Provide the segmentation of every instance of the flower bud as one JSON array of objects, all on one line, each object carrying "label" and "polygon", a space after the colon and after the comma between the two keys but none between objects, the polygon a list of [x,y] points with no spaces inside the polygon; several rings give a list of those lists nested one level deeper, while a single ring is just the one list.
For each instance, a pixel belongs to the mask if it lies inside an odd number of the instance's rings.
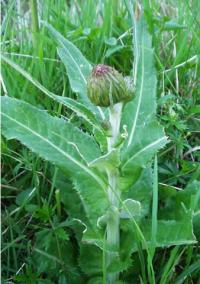
[{"label": "flower bud", "polygon": [[88,95],[89,98],[93,104],[98,106],[105,107],[111,106],[114,104],[131,99],[132,95],[128,89],[125,81],[122,75],[117,71],[113,68],[109,66],[101,64],[99,64],[93,68],[92,72],[89,78],[88,79],[87,85]]}]

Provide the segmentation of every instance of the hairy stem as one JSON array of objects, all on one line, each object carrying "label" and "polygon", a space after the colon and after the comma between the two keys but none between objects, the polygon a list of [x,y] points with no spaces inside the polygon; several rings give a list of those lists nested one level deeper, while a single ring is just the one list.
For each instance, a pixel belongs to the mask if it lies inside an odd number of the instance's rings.
[{"label": "hairy stem", "polygon": [[[110,209],[109,216],[106,229],[107,233],[107,238],[106,240],[108,252],[107,253],[107,266],[112,263],[112,261],[118,257],[119,253],[120,240],[119,229],[119,223],[120,225],[119,216],[119,201],[120,193],[118,187],[118,169],[116,169],[107,171],[108,178],[109,184],[108,192],[108,196],[110,203]],[[119,134],[122,105],[122,102],[111,107],[110,108],[110,120],[112,136],[108,138],[108,151],[112,150]],[[119,277],[119,273],[113,273],[108,271],[107,278],[107,284],[115,284]]]}]

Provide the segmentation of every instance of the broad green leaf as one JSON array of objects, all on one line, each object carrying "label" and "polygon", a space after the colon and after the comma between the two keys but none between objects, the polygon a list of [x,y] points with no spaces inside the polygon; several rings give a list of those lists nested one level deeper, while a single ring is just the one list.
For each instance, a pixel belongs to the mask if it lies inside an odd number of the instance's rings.
[{"label": "broad green leaf", "polygon": [[102,156],[101,156],[94,160],[89,163],[89,166],[92,167],[100,169],[101,171],[105,171],[109,169],[111,169],[112,170],[118,168],[120,164],[119,151],[116,149],[114,149],[112,150],[106,154]]},{"label": "broad green leaf", "polygon": [[156,73],[154,65],[154,60],[151,37],[148,32],[146,24],[143,17],[138,24],[138,35],[139,57],[136,85],[135,98],[125,106],[123,113],[121,126],[127,125],[128,137],[123,149],[122,158],[123,163],[122,168],[123,172],[129,171],[132,167],[141,167],[146,165],[147,161],[151,159],[158,149],[162,148],[166,143],[167,139],[164,135],[162,128],[155,122],[156,104]]},{"label": "broad green leaf", "polygon": [[88,109],[86,106],[79,102],[70,98],[58,96],[56,96],[56,100],[69,108],[75,112],[77,116],[78,116],[82,118],[86,121],[93,127],[97,129],[98,131],[102,132],[102,135],[106,135],[104,133],[104,131],[101,126],[101,119],[98,113],[95,113]]},{"label": "broad green leaf", "polygon": [[103,258],[102,260],[103,255],[101,250],[97,247],[93,245],[87,245],[81,244],[80,249],[80,255],[79,264],[81,268],[85,273],[91,277],[92,276],[101,275],[102,271],[102,264]]},{"label": "broad green leaf", "polygon": [[102,132],[103,131],[100,124],[101,120],[98,110],[95,114],[94,109],[93,112],[90,110],[85,106],[79,102],[70,98],[66,97],[58,96],[51,92],[42,85],[27,72],[22,68],[11,60],[6,57],[2,55],[2,61],[8,64],[17,71],[28,80],[36,87],[41,91],[47,96],[57,102],[69,108],[76,113],[76,115],[82,118],[86,121],[91,125],[96,128],[100,131]]},{"label": "broad green leaf", "polygon": [[[99,216],[101,216],[101,210],[104,210],[104,206],[107,206],[105,190],[105,184],[101,176],[88,167],[89,162],[100,155],[100,151],[93,138],[79,130],[70,123],[58,118],[50,116],[44,111],[39,110],[24,102],[7,97],[2,97],[2,133],[9,139],[17,139],[23,144],[43,158],[50,161],[61,168],[70,173],[72,179],[74,180],[75,186],[83,202],[84,209],[90,218],[92,225],[96,227],[96,223]],[[101,200],[102,204],[98,201]],[[96,202],[96,208],[94,205]]]},{"label": "broad green leaf", "polygon": [[[78,193],[83,204],[86,216],[89,222],[93,227],[93,228],[97,228],[97,221],[100,216],[104,213],[109,205],[108,201],[107,196],[98,185],[96,181],[91,179],[89,175],[86,175],[83,171],[83,174],[81,173],[76,177],[73,179],[74,183],[73,181],[74,186]],[[102,236],[98,236],[99,239]]]},{"label": "broad green leaf", "polygon": [[167,140],[166,136],[163,135],[163,131],[156,121],[152,121],[152,122],[144,124],[142,127],[138,128],[137,132],[131,145],[125,153],[124,151],[123,157],[121,169],[122,169],[123,173],[128,173],[133,171],[133,168],[142,167],[146,165],[149,160],[155,153],[158,149],[162,147],[166,144]]},{"label": "broad green leaf", "polygon": [[88,108],[95,112],[99,112],[102,118],[105,118],[104,114],[100,107],[94,106],[89,100],[87,96],[87,79],[90,74],[92,67],[90,64],[80,51],[75,45],[65,38],[49,24],[45,22],[45,25],[48,29],[53,37],[57,42],[60,47],[58,47],[58,53],[62,61],[66,68],[72,90],[76,93],[80,94],[79,101],[86,103]]},{"label": "broad green leaf", "polygon": [[[199,182],[195,181],[184,190],[178,192],[170,187],[168,188],[162,188],[160,192],[160,201],[162,205],[159,209],[158,215],[159,217],[157,225],[156,244],[155,242],[156,247],[168,247],[174,245],[184,245],[196,243],[196,240],[193,231],[193,219],[195,216],[195,212],[198,212],[200,207],[200,196],[199,192],[200,186]],[[129,258],[131,256],[131,252],[137,251],[136,232],[134,225],[131,221],[121,221],[121,227],[122,231],[121,238],[121,260],[123,259],[125,264]],[[141,201],[142,211],[145,204],[146,209],[144,212],[144,216],[148,214],[150,201],[146,203],[144,185],[144,171],[143,175],[131,189],[127,194],[133,198]],[[152,241],[152,220],[144,218],[140,222],[140,227],[148,246],[151,247]],[[151,194],[151,191],[147,189],[146,194],[147,200],[149,197],[148,190]],[[149,184],[149,189],[152,189],[151,180]],[[140,189],[138,193],[136,189]],[[148,184],[146,178],[146,185]]]},{"label": "broad green leaf", "polygon": [[[87,185],[86,182],[87,179],[83,176],[79,176],[78,182],[76,179],[72,184],[69,180],[61,171],[59,171],[57,177],[55,184],[60,190],[61,200],[63,203],[70,219],[70,226],[74,231],[79,242],[84,241],[85,244],[89,243],[98,244],[102,245],[101,235],[98,229],[98,224],[97,226],[98,219],[105,209],[107,202],[106,198],[100,193],[98,187],[94,186],[91,180]],[[100,203],[96,204],[97,200],[96,196],[99,196],[99,202]]]},{"label": "broad green leaf", "polygon": [[[163,219],[166,215],[166,211],[167,213],[167,218],[172,219],[174,219],[181,218],[183,211],[183,207],[186,210],[192,210],[194,215],[200,210],[200,182],[195,180],[184,189],[178,191],[174,188],[170,186],[164,186],[161,184],[159,188],[160,190],[160,201],[164,200],[165,202],[164,206],[162,206],[159,210],[159,216]],[[184,207],[183,206],[184,203]]]},{"label": "broad green leaf", "polygon": [[[193,230],[191,212],[186,212],[183,216],[183,218],[179,220],[158,220],[158,224],[156,240],[155,247],[167,247],[175,245],[192,244],[196,242],[195,237],[193,234]],[[121,237],[122,248],[121,246],[122,256],[126,257],[124,254],[131,251],[132,253],[137,250],[137,244],[136,240],[135,229],[131,221],[125,221],[121,225],[122,232]],[[144,235],[146,241],[148,246],[151,247],[151,233],[152,225],[151,220],[144,220],[140,225],[141,230]],[[126,243],[126,248],[125,246]]]},{"label": "broad green leaf", "polygon": [[80,51],[70,42],[65,39],[67,42],[64,43],[64,47],[60,47],[56,50],[58,50],[58,54],[64,64],[67,71],[70,82],[71,87],[72,89],[75,93],[79,93],[83,95],[87,95],[87,79],[89,76],[92,68],[90,64],[88,62],[82,55]]},{"label": "broad green leaf", "polygon": [[128,186],[122,193],[122,200],[132,199],[133,200],[138,201],[141,205],[141,216],[147,216],[150,212],[150,207],[152,195],[152,186],[153,178],[152,171],[150,167],[148,167],[142,171],[136,183],[133,184],[133,183]]},{"label": "broad green leaf", "polygon": [[49,24],[45,22],[45,25],[48,29],[53,38],[54,38],[60,47],[59,49],[58,47],[58,53],[66,68],[69,77],[70,83],[72,90],[76,93],[84,94],[85,95],[87,91],[86,90],[87,78],[90,74],[92,67],[87,60],[82,54],[78,48],[68,40],[65,38],[56,30]]},{"label": "broad green leaf", "polygon": [[131,199],[125,199],[127,200],[123,201],[122,208],[120,214],[120,218],[125,219],[130,219],[136,217],[134,216],[139,216],[141,213],[141,203],[138,201]]},{"label": "broad green leaf", "polygon": [[[100,154],[99,149],[92,138],[89,135],[85,134],[71,124],[61,119],[56,118],[49,115],[44,111],[39,110],[24,102],[7,97],[2,97],[2,133],[9,139],[17,139],[19,140],[33,151],[40,155],[44,158],[66,169],[76,175],[76,172],[83,171],[96,180],[97,177],[92,170],[87,167],[87,162],[89,162]],[[103,186],[102,181],[98,179],[100,184]]]},{"label": "broad green leaf", "polygon": [[[57,278],[61,274],[60,267],[64,265],[65,267],[65,271],[67,278],[72,284],[77,283],[82,283],[81,280],[82,276],[79,274],[79,270],[76,266],[76,253],[72,243],[65,239],[59,238],[59,230],[63,228],[55,228],[54,230],[51,228],[41,228],[35,235],[35,242],[34,249],[32,253],[32,257],[31,259],[34,270],[38,273],[44,273],[48,270],[48,275],[55,275],[55,271],[57,271]],[[27,279],[27,281],[23,281],[19,283],[28,283],[30,279]],[[59,241],[59,246],[60,250],[58,250],[57,242]]]}]

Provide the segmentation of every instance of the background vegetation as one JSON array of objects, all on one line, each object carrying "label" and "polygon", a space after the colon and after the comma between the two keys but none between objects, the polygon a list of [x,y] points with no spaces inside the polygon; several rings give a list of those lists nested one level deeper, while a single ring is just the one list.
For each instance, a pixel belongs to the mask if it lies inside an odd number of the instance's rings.
[{"label": "background vegetation", "polygon": [[[87,276],[84,272],[84,266],[89,260],[85,257],[85,264],[79,262],[79,248],[73,230],[68,221],[68,206],[77,206],[79,200],[70,199],[72,185],[67,179],[64,186],[60,183],[58,169],[41,159],[15,140],[6,140],[3,136],[2,141],[2,273],[3,283],[87,283]],[[132,68],[132,24],[128,8],[123,0],[102,0],[72,1],[56,0],[38,1],[39,27],[31,19],[35,19],[34,9],[28,4],[35,1],[12,1],[2,1],[2,38],[1,49],[3,54],[21,66],[50,91],[58,95],[74,98],[77,96],[71,91],[65,68],[57,54],[57,44],[50,36],[42,21],[48,22],[65,37],[75,44],[92,64],[103,63],[111,65],[125,75],[129,75]],[[153,38],[158,81],[157,88],[158,117],[170,141],[158,154],[158,174],[159,198],[163,200],[159,204],[161,209],[167,191],[173,196],[177,191],[197,187],[200,192],[200,153],[200,86],[199,82],[200,24],[198,13],[200,9],[200,2],[183,0],[171,1],[156,1],[142,1],[148,26]],[[157,249],[153,264],[157,283],[200,283],[200,250],[197,244],[174,246],[166,249]],[[25,101],[42,109],[47,109],[51,115],[66,117],[78,126],[82,125],[81,119],[76,117],[73,112],[48,98],[8,64],[2,63],[2,93]],[[137,262],[137,255],[133,254],[133,266],[127,273],[128,283],[142,283],[147,265],[145,258]],[[199,210],[194,214],[195,236],[200,240]]]}]

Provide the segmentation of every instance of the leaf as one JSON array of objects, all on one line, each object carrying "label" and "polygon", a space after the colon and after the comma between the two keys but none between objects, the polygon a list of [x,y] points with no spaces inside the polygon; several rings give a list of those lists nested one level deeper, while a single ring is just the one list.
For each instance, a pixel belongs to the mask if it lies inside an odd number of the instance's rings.
[{"label": "leaf", "polygon": [[163,147],[166,144],[167,140],[166,136],[163,136],[163,131],[156,121],[152,121],[152,122],[145,124],[138,129],[133,142],[132,143],[131,147],[124,153],[121,168],[124,174],[128,173],[127,174],[133,170],[133,168],[145,166],[150,159],[155,153],[158,149]]},{"label": "leaf", "polygon": [[67,71],[70,82],[71,87],[74,92],[85,96],[85,98],[83,99],[87,99],[86,95],[87,93],[87,79],[89,76],[91,72],[91,67],[89,64],[82,55],[80,51],[76,48],[75,50],[74,48],[75,46],[68,42],[67,43],[65,42],[66,47],[59,48],[57,49],[58,53],[59,56],[64,64]]},{"label": "leaf", "polygon": [[[198,212],[200,209],[200,182],[195,180],[184,189],[179,191],[178,191],[174,188],[170,186],[160,186],[160,192],[159,197],[161,202],[165,201],[163,205],[159,210],[159,216],[163,219],[165,215],[166,216],[170,219],[181,218],[182,215],[184,210],[191,210],[195,213],[194,214]],[[167,211],[167,216],[166,214]]]},{"label": "leaf", "polygon": [[119,151],[116,149],[114,149],[112,150],[106,154],[102,156],[101,156],[94,160],[89,163],[89,167],[95,167],[102,171],[105,171],[109,169],[109,170],[113,170],[120,166],[120,162]]},{"label": "leaf", "polygon": [[90,74],[92,68],[86,58],[85,58],[77,47],[65,38],[49,24],[45,22],[45,25],[48,29],[53,38],[54,38],[61,48],[58,48],[58,53],[66,68],[69,77],[70,83],[72,89],[75,93],[86,94],[86,90],[87,78]]},{"label": "leaf", "polygon": [[[184,190],[178,192],[170,187],[168,188],[161,188],[159,193],[160,199],[160,204],[162,201],[162,206],[160,206],[158,214],[159,217],[156,237],[156,247],[168,247],[174,245],[192,244],[197,242],[196,241],[193,231],[193,216],[196,216],[193,212],[198,212],[200,205],[199,201],[200,197],[199,191],[200,187],[200,182],[195,181]],[[125,220],[121,222],[121,228],[122,232],[121,237],[121,257],[126,263],[132,252],[137,251],[137,240],[135,227],[130,220]],[[143,183],[144,179],[144,171],[143,175],[127,194],[133,196],[133,198],[140,201],[143,209],[145,202],[145,190],[142,189],[145,184]],[[148,246],[151,247],[152,243],[152,219],[143,218],[140,222],[140,227]],[[140,192],[140,193],[135,192],[138,187]],[[147,208],[151,205],[147,202]],[[147,210],[144,215],[144,216],[148,214]],[[151,193],[148,188],[146,195],[148,191]]]},{"label": "leaf", "polygon": [[166,144],[167,140],[162,129],[155,120],[156,106],[156,73],[154,65],[154,56],[152,46],[152,40],[147,30],[146,24],[143,17],[138,25],[139,61],[137,75],[135,98],[125,106],[122,116],[122,122],[121,126],[127,125],[128,135],[127,141],[124,144],[122,155],[122,171],[125,173],[134,167],[143,167],[150,160],[157,150],[164,146]]},{"label": "leaf", "polygon": [[[78,269],[76,266],[76,251],[74,248],[73,244],[66,240],[59,239],[59,243],[55,240],[57,239],[55,235],[51,229],[43,229],[36,233],[35,238],[35,244],[31,259],[34,270],[40,274],[48,270],[48,276],[51,277],[55,275],[56,270],[58,278],[61,273],[61,267],[65,266],[65,273],[71,284],[72,283],[81,283]],[[60,246],[58,250],[58,245]]]},{"label": "leaf", "polygon": [[36,87],[41,91],[47,96],[57,102],[69,108],[76,113],[76,115],[82,118],[88,122],[91,125],[96,128],[100,131],[103,132],[100,122],[101,122],[101,118],[98,111],[95,112],[93,109],[93,112],[86,107],[84,105],[77,101],[67,97],[58,96],[51,92],[42,85],[27,72],[18,65],[6,57],[2,55],[2,60],[8,64],[17,71],[28,80]]},{"label": "leaf", "polygon": [[108,48],[105,54],[105,57],[108,58],[115,53],[122,50],[126,48],[128,46],[124,46],[119,45],[112,47]]},{"label": "leaf", "polygon": [[[192,222],[191,213],[189,212],[184,214],[182,220],[158,220],[157,233],[155,247],[168,247],[174,245],[192,244],[196,242],[193,234],[192,227]],[[127,252],[133,252],[137,251],[137,244],[136,240],[137,240],[135,233],[135,229],[131,221],[125,221],[121,225],[121,229],[123,232],[121,236],[122,249],[122,255],[127,254]],[[142,232],[145,238],[147,245],[151,248],[152,239],[151,241],[152,220],[143,220],[140,226]]]},{"label": "leaf", "polygon": [[[73,179],[74,181],[74,186],[78,193],[82,202],[87,217],[88,223],[87,222],[86,225],[91,224],[93,228],[93,229],[97,229],[97,221],[100,216],[103,215],[109,205],[106,193],[101,191],[103,190],[97,186],[97,182],[96,181],[91,179],[89,175],[85,175],[85,173],[81,174],[81,173]],[[97,231],[98,230],[95,230],[97,234],[96,238],[101,238],[101,237]],[[88,230],[90,229],[89,227]]]},{"label": "leaf", "polygon": [[16,201],[17,205],[21,206],[22,207],[24,206],[31,201],[36,194],[36,188],[31,188],[24,190],[17,195],[16,197]]},{"label": "leaf", "polygon": [[64,207],[67,212],[70,219],[76,218],[77,219],[81,219],[85,224],[87,221],[85,214],[84,208],[79,195],[77,191],[73,189],[75,188],[74,187],[72,183],[66,175],[60,170],[58,170],[57,175],[57,179],[56,177],[55,184],[56,188],[59,188],[61,197],[61,201],[64,205]]},{"label": "leaf", "polygon": [[131,199],[126,199],[122,204],[122,208],[120,214],[120,218],[125,219],[130,219],[141,214],[141,203],[138,201]]},{"label": "leaf", "polygon": [[80,248],[80,258],[79,263],[81,268],[85,273],[91,277],[91,276],[95,276],[101,274],[102,272],[102,256],[103,258],[102,252],[99,248],[94,246],[95,245],[81,245]]},{"label": "leaf", "polygon": [[102,153],[106,153],[108,148],[107,142],[107,138],[102,132],[97,130],[98,129],[94,129],[94,135],[95,139],[98,143],[100,147]]},{"label": "leaf", "polygon": [[59,44],[58,53],[60,57],[66,68],[72,90],[76,93],[80,93],[80,101],[87,104],[88,108],[96,113],[99,112],[102,118],[105,118],[104,114],[100,107],[94,106],[89,100],[87,96],[87,79],[91,73],[92,67],[90,64],[77,47],[65,38],[49,24],[45,22],[45,25],[48,29],[53,37],[57,42]]},{"label": "leaf", "polygon": [[152,195],[152,186],[153,178],[152,171],[150,167],[148,167],[142,171],[136,183],[132,184],[128,185],[130,186],[122,192],[122,200],[131,199],[138,201],[141,205],[141,211],[140,215],[144,217],[145,216],[147,216],[150,212],[150,207]]},{"label": "leaf", "polygon": [[84,174],[80,173],[78,176],[73,178],[72,185],[69,181],[65,175],[59,170],[56,182],[56,186],[60,189],[61,199],[64,204],[69,216],[72,221],[74,220],[72,227],[74,228],[78,238],[82,238],[82,231],[87,229],[84,234],[83,239],[87,242],[93,243],[93,241],[100,239],[100,242],[102,242],[101,235],[98,230],[97,222],[99,217],[104,214],[108,206],[108,202],[107,197],[104,193],[101,188],[99,188],[96,182],[94,182]]},{"label": "leaf", "polygon": [[25,145],[34,152],[35,152],[43,158],[52,162],[69,173],[71,177],[83,203],[84,208],[92,226],[96,228],[97,220],[104,210],[107,205],[107,197],[105,193],[105,188],[106,186],[101,175],[98,174],[88,167],[88,163],[99,155],[100,151],[93,138],[79,130],[70,123],[58,118],[50,116],[45,112],[37,109],[24,102],[7,97],[2,97],[2,122],[3,126],[2,133],[9,139],[18,139]]},{"label": "leaf", "polygon": [[[57,178],[55,182],[56,187],[60,189],[61,200],[67,213],[69,217],[70,226],[74,231],[78,240],[87,243],[93,244],[97,243],[102,245],[101,235],[98,231],[98,224],[97,226],[98,219],[107,205],[107,200],[105,200],[105,197],[102,193],[100,197],[98,187],[93,187],[91,182],[87,184],[85,177],[81,176],[78,181],[76,180],[72,183],[70,183],[68,178],[61,172],[63,171],[58,171]],[[96,195],[100,198],[100,202],[96,205],[97,200]]]},{"label": "leaf", "polygon": [[86,121],[92,126],[98,130],[104,135],[104,131],[101,126],[101,119],[98,113],[95,113],[90,110],[81,103],[74,100],[70,98],[66,97],[57,96],[56,99],[56,100],[69,108],[75,112],[77,116],[81,117],[82,118]]},{"label": "leaf", "polygon": [[9,139],[17,139],[33,151],[40,155],[42,157],[71,172],[72,176],[77,175],[80,171],[84,172],[88,175],[103,187],[103,183],[95,173],[87,167],[87,162],[89,162],[100,154],[99,149],[93,139],[89,135],[85,134],[71,124],[59,118],[52,117],[45,112],[38,109],[24,102],[8,97],[2,97],[2,126],[3,124],[2,133]]}]

